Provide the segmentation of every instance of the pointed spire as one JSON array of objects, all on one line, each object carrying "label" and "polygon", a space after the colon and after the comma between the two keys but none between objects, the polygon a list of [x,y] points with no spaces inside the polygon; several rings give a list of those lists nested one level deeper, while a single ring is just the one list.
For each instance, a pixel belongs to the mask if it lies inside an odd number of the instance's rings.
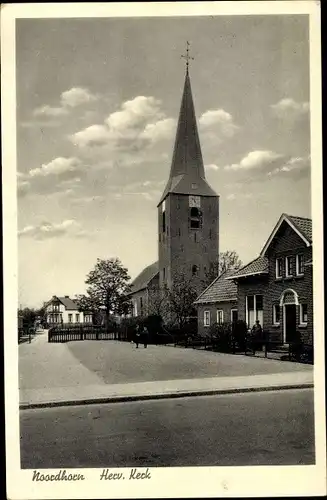
[{"label": "pointed spire", "polygon": [[192,94],[189,72],[189,61],[191,58],[188,51],[189,44],[188,43],[186,56],[181,56],[186,59],[186,71],[184,87],[182,98],[176,135],[172,161],[169,179],[161,199],[160,204],[167,195],[170,192],[208,196],[217,196],[207,183],[205,179],[205,174],[201,149],[197,126],[196,118]]},{"label": "pointed spire", "polygon": [[194,179],[200,177],[205,177],[202,155],[197,126],[195,112],[192,95],[190,78],[187,70],[186,75],[178,123],[170,175],[170,177],[183,174],[191,175]]}]

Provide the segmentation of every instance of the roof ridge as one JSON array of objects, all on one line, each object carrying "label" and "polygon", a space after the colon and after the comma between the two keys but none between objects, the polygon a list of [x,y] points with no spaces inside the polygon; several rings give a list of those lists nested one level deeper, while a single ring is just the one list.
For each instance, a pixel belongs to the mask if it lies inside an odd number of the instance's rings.
[{"label": "roof ridge", "polygon": [[300,216],[295,215],[291,215],[286,213],[283,215],[287,215],[285,216],[298,219],[309,220],[307,221],[312,221],[312,218]]}]

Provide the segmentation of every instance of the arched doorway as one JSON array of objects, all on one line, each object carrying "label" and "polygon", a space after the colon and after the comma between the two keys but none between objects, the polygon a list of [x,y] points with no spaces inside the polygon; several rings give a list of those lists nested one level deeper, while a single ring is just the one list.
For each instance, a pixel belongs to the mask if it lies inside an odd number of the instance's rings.
[{"label": "arched doorway", "polygon": [[292,289],[286,289],[282,294],[280,298],[280,307],[283,311],[283,343],[289,343],[295,340],[296,336],[297,322],[297,309],[299,305],[298,296],[296,292]]}]

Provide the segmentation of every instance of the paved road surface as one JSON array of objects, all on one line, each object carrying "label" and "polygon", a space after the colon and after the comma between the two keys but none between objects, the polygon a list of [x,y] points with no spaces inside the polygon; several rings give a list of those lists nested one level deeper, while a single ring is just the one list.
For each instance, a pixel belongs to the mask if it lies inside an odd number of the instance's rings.
[{"label": "paved road surface", "polygon": [[252,393],[223,396],[206,396],[178,399],[68,407],[53,409],[21,410],[21,452],[22,468],[122,467],[143,466],[205,466],[314,464],[314,436],[313,389]]},{"label": "paved road surface", "polygon": [[150,345],[145,350],[142,345],[138,350],[133,344],[125,342],[105,341],[68,342],[65,346],[74,357],[92,373],[108,384],[150,381],[232,376],[240,376],[301,371],[312,371],[312,366],[303,364],[256,358],[251,356],[224,354],[207,351],[167,346],[160,346]]}]

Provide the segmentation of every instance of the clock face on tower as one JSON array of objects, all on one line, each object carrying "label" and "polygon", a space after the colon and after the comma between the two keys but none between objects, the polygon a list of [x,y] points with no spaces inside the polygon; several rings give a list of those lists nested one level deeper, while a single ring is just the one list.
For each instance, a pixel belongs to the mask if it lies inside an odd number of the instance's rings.
[{"label": "clock face on tower", "polygon": [[200,208],[201,206],[200,196],[190,195],[189,196],[189,207],[193,207]]}]

